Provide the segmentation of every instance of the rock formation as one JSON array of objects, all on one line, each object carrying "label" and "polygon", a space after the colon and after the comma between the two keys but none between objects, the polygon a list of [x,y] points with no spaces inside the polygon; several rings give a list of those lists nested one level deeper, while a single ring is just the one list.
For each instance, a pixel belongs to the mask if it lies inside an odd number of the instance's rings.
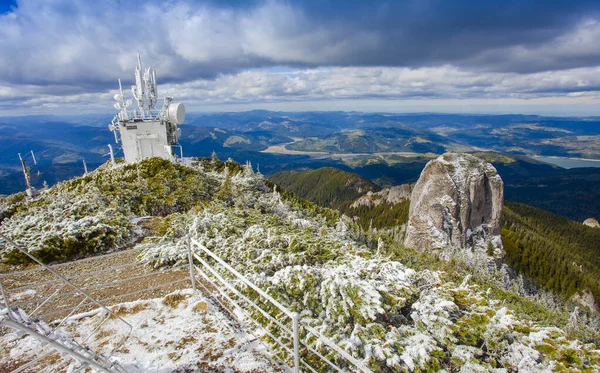
[{"label": "rock formation", "polygon": [[490,163],[469,154],[447,153],[426,164],[412,192],[405,246],[421,250],[437,250],[454,253],[461,252],[470,257],[474,255],[490,260],[502,258],[503,250],[500,237],[503,203],[503,182],[496,170]]},{"label": "rock formation", "polygon": [[574,294],[571,298],[571,300],[578,303],[583,306],[588,308],[592,311],[595,312],[599,312],[599,309],[596,300],[594,296],[590,291],[586,289],[583,292]]},{"label": "rock formation", "polygon": [[394,205],[406,199],[410,198],[411,193],[415,183],[409,183],[405,184],[389,187],[391,188],[385,188],[378,192],[374,192],[370,191],[356,200],[350,207],[355,208],[362,206],[376,206],[386,201],[389,204]]},{"label": "rock formation", "polygon": [[600,225],[596,218],[588,218],[582,223],[585,225],[594,228],[600,228]]}]

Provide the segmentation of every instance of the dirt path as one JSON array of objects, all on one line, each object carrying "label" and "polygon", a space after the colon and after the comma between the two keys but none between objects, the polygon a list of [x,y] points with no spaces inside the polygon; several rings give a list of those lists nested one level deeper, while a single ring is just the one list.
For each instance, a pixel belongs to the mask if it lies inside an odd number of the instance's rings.
[{"label": "dirt path", "polygon": [[[158,270],[148,263],[140,263],[137,259],[140,250],[129,250],[124,252],[100,256],[53,266],[51,268],[68,279],[76,286],[84,290],[93,298],[108,305],[134,300],[156,298],[178,289],[190,287],[188,267],[178,269],[168,268]],[[86,298],[69,285],[64,285],[55,274],[46,270],[34,269],[15,273],[4,273],[0,279],[12,306],[17,305],[26,311],[49,322],[68,315],[73,307],[77,306]],[[86,301],[75,311],[78,313],[99,307],[90,301]],[[49,302],[43,304],[44,300],[53,295]],[[173,284],[162,286],[169,283]]]}]

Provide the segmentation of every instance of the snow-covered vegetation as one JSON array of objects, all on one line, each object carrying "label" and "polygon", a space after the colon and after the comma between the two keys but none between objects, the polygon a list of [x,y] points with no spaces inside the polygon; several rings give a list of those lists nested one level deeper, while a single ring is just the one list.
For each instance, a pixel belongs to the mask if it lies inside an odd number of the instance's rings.
[{"label": "snow-covered vegetation", "polygon": [[[106,165],[84,177],[78,177],[42,191],[40,197],[30,203],[21,198],[6,199],[0,207],[0,232],[7,235],[44,261],[49,262],[121,247],[136,241],[136,233],[132,219],[137,216],[165,216],[173,213],[186,211],[201,201],[210,199],[217,186],[215,181],[200,170],[182,166],[157,158],[152,158],[134,165],[122,165],[113,169]],[[14,264],[27,261],[7,246],[0,249],[4,261]]]},{"label": "snow-covered vegetation", "polygon": [[[215,159],[198,161],[187,167],[151,159],[136,164],[110,169],[105,167],[85,177],[62,183],[46,192],[35,202],[13,201],[0,227],[1,231],[48,260],[118,247],[133,241],[136,235],[132,217],[148,215],[159,216],[153,228],[159,238],[145,237],[146,248],[141,257],[156,260],[154,265],[168,265],[158,259],[165,254],[178,254],[181,261],[187,260],[185,235],[189,234],[292,310],[299,312],[303,323],[316,329],[375,371],[437,371],[491,372],[594,371],[600,370],[600,352],[595,345],[578,341],[563,329],[537,323],[492,296],[493,289],[482,288],[483,282],[455,271],[452,262],[428,267],[419,262],[419,254],[404,249],[388,237],[366,234],[353,219],[298,199],[283,191],[278,191],[249,165],[243,167],[231,162],[224,163]],[[9,253],[5,253],[4,259],[16,259]]]},{"label": "snow-covered vegetation", "polygon": [[145,258],[156,258],[167,253],[179,252],[183,261],[186,256],[185,245],[180,235],[188,233],[251,279],[283,304],[300,313],[302,321],[318,330],[376,371],[432,371],[442,369],[450,371],[580,371],[600,369],[600,353],[594,345],[572,340],[561,328],[541,326],[520,316],[490,296],[467,276],[459,284],[454,277],[440,271],[410,268],[395,259],[387,241],[365,236],[357,224],[344,216],[324,217],[316,207],[307,208],[269,188],[263,178],[247,169],[234,175],[230,172],[208,173],[221,180],[220,198],[179,216],[169,233],[173,239],[145,251]]}]

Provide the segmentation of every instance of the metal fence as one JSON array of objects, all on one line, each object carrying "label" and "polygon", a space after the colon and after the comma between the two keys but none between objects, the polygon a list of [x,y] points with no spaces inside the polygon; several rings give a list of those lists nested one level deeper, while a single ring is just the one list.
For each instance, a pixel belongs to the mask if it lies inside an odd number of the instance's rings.
[{"label": "metal fence", "polygon": [[370,369],[339,346],[333,341],[300,320],[299,313],[291,311],[271,296],[250,281],[218,256],[195,239],[191,239],[189,243],[190,271],[200,276],[197,282],[194,277],[193,285],[199,285],[223,307],[231,311],[238,311],[242,319],[270,346],[274,358],[294,372],[307,371],[314,372],[332,371],[341,372],[354,371],[371,373]]},{"label": "metal fence", "polygon": [[[16,272],[0,273],[0,289],[2,297],[0,304],[0,325],[32,336],[54,348],[42,348],[33,359],[20,365],[11,372],[40,371],[45,360],[58,351],[64,358],[58,369],[81,371],[88,367],[104,372],[126,372],[112,357],[126,342],[133,328],[108,305],[122,302],[154,297],[189,286],[190,282],[187,264],[156,271],[149,263],[159,259],[176,259],[168,257],[155,258],[151,260],[137,260],[140,249],[133,249],[51,266],[46,265],[5,236],[0,235],[0,239],[26,255],[37,264],[36,268]],[[78,315],[87,315],[98,315],[96,323],[87,334],[69,333],[68,324]],[[101,328],[108,320],[117,323],[116,328],[126,332],[119,338],[109,335],[103,335]],[[112,342],[110,351],[102,354],[94,352],[90,345],[99,345],[108,340]]]},{"label": "metal fence", "polygon": [[[105,372],[126,372],[110,358],[123,346],[133,328],[107,305],[147,298],[154,298],[191,285],[194,291],[200,290],[233,316],[247,329],[263,341],[270,352],[271,357],[285,369],[294,372],[360,372],[371,373],[370,369],[331,340],[301,320],[299,314],[290,310],[252,282],[213,252],[196,240],[188,238],[188,263],[155,269],[152,264],[161,261],[181,262],[181,254],[166,255],[146,260],[137,260],[141,249],[137,248],[47,267],[24,249],[18,248],[40,266],[34,269],[0,274],[0,287],[4,304],[0,304],[0,310],[9,310],[6,315],[0,314],[2,324],[32,335],[71,357],[63,362],[74,372],[90,366]],[[93,340],[97,346],[105,336],[101,335],[100,328],[108,319],[116,319],[128,331],[109,353],[103,355],[95,354],[87,345]],[[84,336],[71,337],[62,329],[74,315],[100,309],[105,313],[90,333]],[[40,355],[12,372],[34,371],[37,364],[56,351],[40,351]],[[65,343],[56,342],[55,335],[70,339]],[[0,237],[16,247],[7,237]]]}]

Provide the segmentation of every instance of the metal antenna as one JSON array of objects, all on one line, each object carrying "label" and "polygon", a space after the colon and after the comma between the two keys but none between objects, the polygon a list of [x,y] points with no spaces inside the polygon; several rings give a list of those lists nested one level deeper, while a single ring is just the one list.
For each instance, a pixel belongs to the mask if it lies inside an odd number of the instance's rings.
[{"label": "metal antenna", "polygon": [[37,193],[34,187],[32,186],[30,173],[26,165],[26,161],[22,158],[21,153],[18,153],[19,158],[21,163],[24,176],[26,185],[26,190],[27,196],[31,198],[36,197]]},{"label": "metal antenna", "polygon": [[82,159],[84,170],[84,175],[85,177],[88,173],[87,165],[86,164],[85,159]]},{"label": "metal antenna", "polygon": [[119,90],[114,96],[114,108],[119,111],[108,126],[109,130],[113,132],[116,144],[122,144],[124,158],[126,163],[132,163],[148,157],[158,157],[173,161],[177,161],[176,147],[182,157],[182,150],[179,140],[182,131],[178,126],[185,121],[185,106],[181,103],[173,102],[172,97],[166,97],[160,110],[154,111],[159,98],[156,74],[156,70],[151,67],[143,68],[140,52],[137,52],[137,65],[134,72],[135,84],[131,86],[131,92],[137,105],[132,111],[127,109],[134,102],[124,97],[121,81],[119,79]]},{"label": "metal antenna", "polygon": [[30,150],[32,158],[33,158],[34,165],[37,165],[37,161],[35,156],[33,150]]}]

